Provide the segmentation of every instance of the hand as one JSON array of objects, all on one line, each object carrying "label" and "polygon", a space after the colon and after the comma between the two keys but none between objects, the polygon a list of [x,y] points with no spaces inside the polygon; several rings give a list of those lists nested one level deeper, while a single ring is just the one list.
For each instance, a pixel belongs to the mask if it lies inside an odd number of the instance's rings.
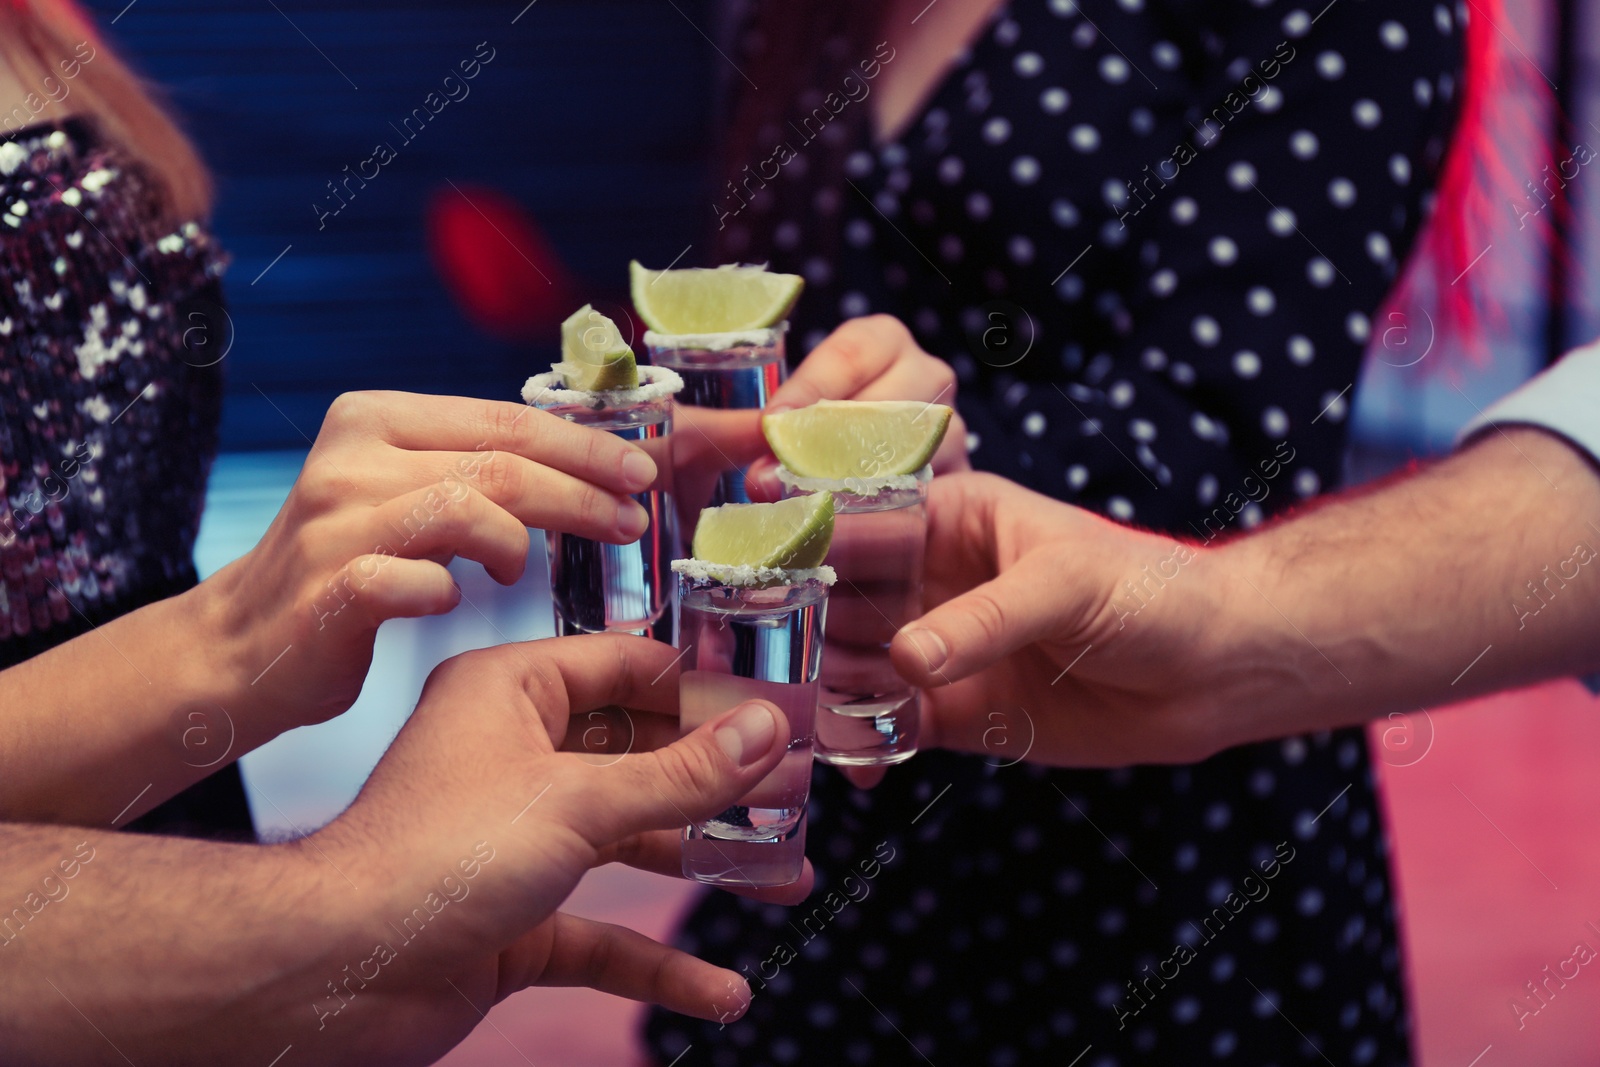
[{"label": "hand", "polygon": [[387,392],[345,393],[334,402],[288,499],[259,545],[194,591],[205,603],[206,640],[222,661],[217,700],[228,709],[248,746],[295,726],[323,720],[347,709],[362,688],[378,627],[385,619],[446,613],[458,603],[460,593],[444,565],[457,555],[481,562],[492,577],[506,585],[517,580],[526,565],[530,527],[563,530],[614,544],[638,538],[647,523],[645,510],[628,495],[646,489],[657,479],[657,465],[645,452],[619,439],[521,404]]},{"label": "hand", "polygon": [[1236,741],[1224,729],[1236,678],[1249,667],[1207,653],[1223,642],[1225,617],[1207,570],[1210,550],[1124,527],[993,476],[968,473],[935,479],[930,488],[925,601],[931,610],[897,634],[890,653],[902,677],[924,689],[922,733],[926,744],[980,753],[1006,765],[1024,759],[1054,765],[1107,766],[1139,762],[1191,762]]},{"label": "hand", "polygon": [[[788,743],[788,724],[780,711],[763,701],[746,704],[657,751],[639,751],[640,743],[661,733],[676,735],[677,681],[674,649],[639,638],[600,634],[503,646],[456,657],[433,671],[415,712],[347,814],[305,841],[307,859],[321,865],[328,894],[359,909],[320,969],[313,966],[273,992],[291,1020],[274,1038],[323,1063],[429,1064],[469,1032],[493,1004],[531,985],[583,985],[704,1018],[733,1020],[748,1006],[749,990],[742,977],[623,929],[556,910],[590,867],[615,860],[677,876],[682,825],[725,809],[775,768]],[[609,704],[639,709],[625,754],[599,755],[558,750],[591,748],[586,712]],[[750,895],[795,904],[810,891],[809,865],[801,883]],[[327,987],[352,972],[367,976],[346,998]]]},{"label": "hand", "polygon": [[[846,321],[806,356],[786,383],[768,400],[767,413],[807,406],[821,399],[848,400],[916,400],[955,406],[956,378],[949,364],[922,351],[900,320],[881,314]],[[932,463],[936,474],[970,469],[966,448],[966,427],[958,414],[952,417],[948,432]],[[769,456],[753,464],[746,480],[754,499],[776,500],[782,493],[776,474],[777,461]]]}]

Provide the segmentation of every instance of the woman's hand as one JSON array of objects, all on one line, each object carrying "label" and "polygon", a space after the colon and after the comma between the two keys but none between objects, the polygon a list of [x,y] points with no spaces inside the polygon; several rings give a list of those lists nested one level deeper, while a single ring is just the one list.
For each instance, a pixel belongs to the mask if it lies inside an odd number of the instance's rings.
[{"label": "woman's hand", "polygon": [[528,527],[560,530],[611,543],[630,543],[645,530],[646,512],[628,496],[651,487],[659,471],[647,453],[605,432],[584,428],[526,405],[493,401],[387,392],[344,394],[335,401],[288,500],[257,547],[201,585],[228,681],[217,694],[248,741],[339,714],[358,696],[370,662],[376,630],[385,619],[440,614],[455,608],[461,595],[444,564],[457,555],[480,562],[494,579],[509,585],[523,573],[529,548]]},{"label": "woman's hand", "polygon": [[1053,765],[1099,766],[1151,761],[1186,762],[1207,756],[1231,742],[1221,727],[1242,666],[1206,652],[1224,638],[1218,595],[1207,568],[1210,550],[1124,527],[991,475],[967,473],[934,480],[930,488],[926,576],[926,614],[896,635],[890,653],[902,677],[927,690],[923,695],[923,736],[927,745],[981,753],[1006,765],[1023,759]]},{"label": "woman's hand", "polygon": [[[786,383],[768,400],[767,413],[806,406],[820,400],[908,400],[955,405],[956,375],[947,363],[922,351],[900,320],[881,314],[846,321],[806,356]],[[933,460],[935,474],[970,469],[966,448],[966,428],[959,415],[953,416],[944,441]],[[776,474],[777,461],[769,456],[752,464],[746,481],[754,498],[774,500],[782,493]]]}]

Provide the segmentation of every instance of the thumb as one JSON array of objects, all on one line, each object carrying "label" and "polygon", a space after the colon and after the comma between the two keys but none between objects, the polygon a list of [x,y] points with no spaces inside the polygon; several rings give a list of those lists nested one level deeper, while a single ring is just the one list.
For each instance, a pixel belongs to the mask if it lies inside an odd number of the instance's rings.
[{"label": "thumb", "polygon": [[631,754],[615,767],[625,775],[621,782],[590,776],[595,785],[577,809],[575,826],[596,848],[643,831],[678,828],[721,812],[752,790],[775,768],[787,749],[790,735],[787,719],[772,703],[756,700],[741,704],[670,745],[651,752]]},{"label": "thumb", "polygon": [[370,554],[353,559],[315,606],[319,619],[342,615],[343,607],[352,606],[358,609],[338,621],[368,630],[391,618],[407,618],[443,614],[453,609],[460,602],[460,592],[447,568],[439,562],[425,559],[413,559],[384,554]]},{"label": "thumb", "polygon": [[1041,581],[1038,559],[1027,556],[995,578],[947,601],[905,627],[895,636],[890,649],[893,664],[902,677],[921,689],[947,685],[978,672],[1023,647],[1061,632],[1075,615],[1057,585]]}]

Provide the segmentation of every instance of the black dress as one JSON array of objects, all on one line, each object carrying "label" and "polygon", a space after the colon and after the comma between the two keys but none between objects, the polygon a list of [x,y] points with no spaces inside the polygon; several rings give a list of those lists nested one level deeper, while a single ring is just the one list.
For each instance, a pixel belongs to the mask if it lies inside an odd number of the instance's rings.
[{"label": "black dress", "polygon": [[[877,150],[858,138],[836,187],[818,187],[792,162],[751,202],[723,219],[747,240],[745,257],[806,274],[799,348],[809,347],[843,317],[888,311],[957,369],[973,464],[1116,518],[1198,539],[1239,530],[1336,482],[1358,364],[1377,309],[1416,233],[1451,124],[1462,46],[1454,7],[1415,0],[1320,0],[1302,8],[1287,0],[1015,0],[980,38],[903,137]],[[647,1036],[660,1063],[699,1064],[1193,1064],[1408,1063],[1408,1026],[1381,814],[1361,730],[1347,730],[1234,749],[1198,765],[1095,772],[1008,766],[1021,741],[991,758],[925,752],[865,793],[819,766],[808,825],[819,891],[794,910],[710,894],[689,917],[680,944],[748,975],[756,995],[747,1018],[726,1028],[656,1012]]]},{"label": "black dress", "polygon": [[[182,592],[197,583],[192,554],[220,417],[220,360],[229,332],[219,282],[225,260],[207,232],[194,222],[176,228],[162,223],[158,187],[137,163],[98,136],[91,123],[77,121],[28,128],[0,140],[0,489],[0,669],[10,667],[129,611]],[[238,770],[232,764],[131,824],[132,829],[236,838],[254,836]],[[145,673],[159,674],[161,664],[143,664]]]}]

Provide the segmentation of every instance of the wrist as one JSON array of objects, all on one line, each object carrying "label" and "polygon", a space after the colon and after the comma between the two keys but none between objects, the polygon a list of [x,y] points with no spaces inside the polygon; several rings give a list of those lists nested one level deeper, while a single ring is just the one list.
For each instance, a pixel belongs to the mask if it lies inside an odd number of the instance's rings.
[{"label": "wrist", "polygon": [[[240,600],[231,577],[237,565],[231,565],[187,591],[162,603],[168,613],[167,628],[178,637],[170,646],[189,650],[174,663],[181,703],[178,708],[196,724],[217,722],[234,759],[276,736],[283,729],[267,725],[271,716],[263,714],[257,694],[252,691],[249,664],[256,658],[249,653],[249,621],[240,616]],[[185,734],[185,751],[203,740],[197,735]]]}]

